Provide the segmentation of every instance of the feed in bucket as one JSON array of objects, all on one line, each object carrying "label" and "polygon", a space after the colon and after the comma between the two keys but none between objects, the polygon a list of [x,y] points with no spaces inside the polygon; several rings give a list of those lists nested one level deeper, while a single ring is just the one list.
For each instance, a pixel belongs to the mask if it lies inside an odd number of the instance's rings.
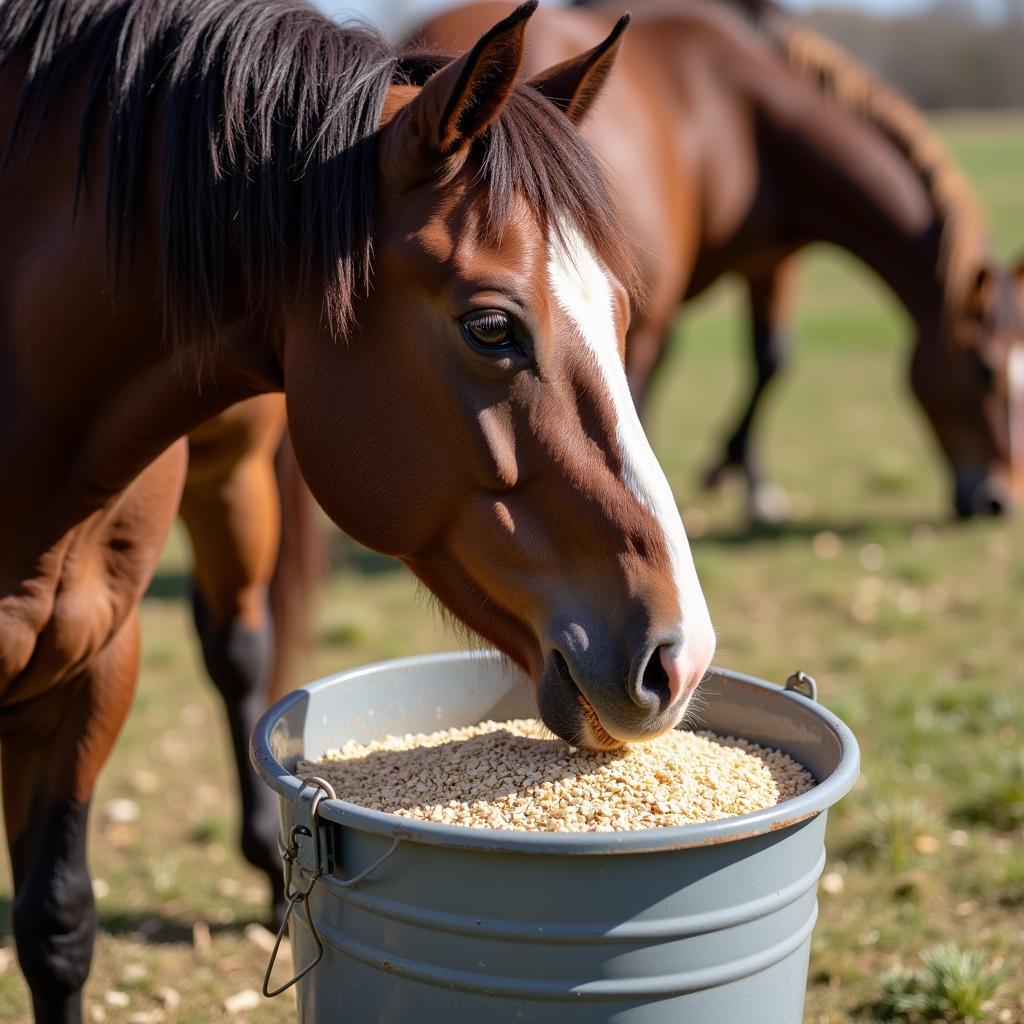
[{"label": "feed in bucket", "polygon": [[606,752],[576,749],[551,736],[537,719],[514,719],[434,732],[388,736],[370,743],[349,742],[325,753],[322,760],[300,764],[299,774],[323,777],[333,785],[340,799],[372,809],[439,824],[519,831],[560,832],[617,832],[685,825],[763,810],[806,792],[816,783],[809,772],[786,754],[739,738],[674,730],[652,741]]}]

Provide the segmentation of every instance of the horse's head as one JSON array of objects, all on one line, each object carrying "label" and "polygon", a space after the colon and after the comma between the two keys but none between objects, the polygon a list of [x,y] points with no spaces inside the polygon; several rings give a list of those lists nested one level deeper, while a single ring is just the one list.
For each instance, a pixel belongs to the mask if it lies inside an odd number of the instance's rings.
[{"label": "horse's head", "polygon": [[1024,262],[1013,270],[987,266],[977,271],[964,311],[953,323],[952,336],[939,346],[918,346],[911,373],[914,389],[929,418],[954,473],[954,503],[957,516],[1000,515],[1009,512],[1024,496]]},{"label": "horse's head", "polygon": [[533,7],[527,4],[486,34],[471,51],[432,75],[422,88],[396,85],[389,96],[378,142],[379,165],[372,288],[356,309],[357,330],[344,344],[332,341],[316,310],[295,319],[284,352],[289,418],[297,455],[316,496],[342,529],[375,549],[400,557],[455,615],[525,668],[536,681],[541,717],[563,739],[595,748],[655,735],[676,724],[710,662],[716,643],[676,505],[632,406],[622,363],[630,300],[622,281],[630,262],[596,167],[565,114],[543,95],[555,89],[570,117],[585,110],[613,59],[619,35],[529,86],[517,83],[525,22]]}]

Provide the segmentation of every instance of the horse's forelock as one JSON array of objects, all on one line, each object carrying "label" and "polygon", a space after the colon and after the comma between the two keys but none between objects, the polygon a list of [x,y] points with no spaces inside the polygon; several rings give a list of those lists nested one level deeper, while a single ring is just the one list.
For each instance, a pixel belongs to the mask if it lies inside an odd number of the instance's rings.
[{"label": "horse's forelock", "polygon": [[523,198],[544,228],[565,246],[572,241],[564,234],[569,227],[580,232],[607,267],[619,279],[636,302],[642,300],[642,287],[638,273],[635,247],[628,238],[617,215],[617,207],[598,162],[564,114],[538,92],[522,83],[514,92],[504,110],[481,143],[480,166],[487,187],[488,227],[497,234],[509,218],[516,196]]},{"label": "horse's forelock", "polygon": [[[637,267],[635,247],[623,229],[602,168],[564,113],[535,89],[521,82],[513,91],[500,115],[474,145],[468,157],[478,173],[479,194],[485,205],[484,227],[494,237],[499,237],[512,216],[516,199],[523,199],[544,230],[560,238],[563,245],[571,241],[563,235],[565,225],[574,225],[637,302],[644,297]],[[408,49],[399,56],[397,69],[403,83],[422,86],[431,75],[455,58],[452,54],[430,49]],[[460,153],[455,157],[456,171],[468,156]]]}]

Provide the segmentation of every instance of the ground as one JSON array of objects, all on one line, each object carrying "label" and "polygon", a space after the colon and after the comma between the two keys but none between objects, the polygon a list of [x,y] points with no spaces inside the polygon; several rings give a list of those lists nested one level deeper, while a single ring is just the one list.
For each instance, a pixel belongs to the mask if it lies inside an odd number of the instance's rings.
[{"label": "ground", "polygon": [[[765,453],[769,468],[791,493],[794,521],[772,535],[744,530],[734,493],[710,499],[694,483],[735,403],[746,364],[736,289],[723,286],[681,320],[674,351],[656,395],[651,433],[682,506],[720,640],[719,663],[779,682],[799,667],[817,676],[821,700],[851,724],[863,747],[862,780],[830,819],[827,879],[814,941],[806,1020],[815,1024],[906,1020],[882,979],[891,967],[919,967],[919,955],[942,940],[956,940],[995,967],[1024,961],[1024,619],[1018,610],[1024,590],[1024,522],[953,524],[948,521],[946,479],[906,388],[905,319],[876,282],[841,254],[822,251],[809,260],[800,308],[797,357],[766,416]],[[222,1018],[228,998],[260,987],[266,935],[247,926],[263,914],[263,885],[236,855],[233,780],[217,704],[203,676],[184,598],[188,557],[180,532],[173,537],[143,612],[145,651],[137,703],[97,795],[91,851],[102,929],[87,999],[88,1020],[143,1024],[168,1019],[190,1024]],[[404,572],[381,559],[339,542],[339,563],[322,602],[307,678],[371,660],[460,646]],[[939,125],[977,184],[990,211],[998,253],[1008,258],[1024,250],[1024,113],[947,117]],[[28,1024],[27,998],[10,949],[0,948],[0,1022]],[[1024,1022],[1024,972],[1008,975],[977,1019]],[[292,1020],[293,1006],[288,996],[247,1009],[245,997],[232,1019],[259,1024]],[[0,947],[9,942],[9,870],[0,862]]]}]

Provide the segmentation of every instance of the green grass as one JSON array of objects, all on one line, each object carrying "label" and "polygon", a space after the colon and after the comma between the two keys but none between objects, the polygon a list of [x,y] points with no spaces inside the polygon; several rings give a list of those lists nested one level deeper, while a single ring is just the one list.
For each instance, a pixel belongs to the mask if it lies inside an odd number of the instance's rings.
[{"label": "green grass", "polygon": [[1005,754],[996,761],[989,773],[978,779],[975,791],[958,811],[958,815],[968,822],[988,825],[996,829],[1009,832],[1024,827],[1024,750],[1016,750]]},{"label": "green grass", "polygon": [[[815,1024],[916,1019],[891,1007],[893,971],[922,970],[922,955],[955,940],[967,959],[941,968],[944,1020],[964,1019],[992,998],[979,1020],[1024,1022],[1024,971],[1008,972],[992,996],[976,988],[988,965],[1024,963],[1022,827],[1010,770],[1024,752],[1024,560],[1024,522],[948,524],[946,483],[925,427],[906,392],[905,320],[881,285],[844,255],[825,249],[806,261],[794,365],[776,389],[764,420],[764,462],[792,496],[793,520],[773,534],[747,532],[736,493],[706,496],[694,485],[733,413],[747,365],[738,290],[726,283],[687,313],[656,394],[651,431],[693,535],[695,556],[721,639],[719,663],[778,681],[800,667],[816,676],[822,701],[847,720],[863,744],[863,776],[852,794],[829,816],[829,870],[842,876],[842,892],[823,892],[815,935],[806,1020]],[[245,931],[264,909],[261,883],[234,851],[233,779],[216,700],[205,683],[182,592],[188,552],[176,531],[152,596],[144,603],[144,666],[136,706],[97,793],[90,861],[100,884],[101,937],[87,999],[89,1017],[120,1024],[162,1006],[160,989],[175,988],[182,1005],[167,1018],[189,1024],[221,1019],[224,998],[259,984],[264,956]],[[406,575],[382,560],[342,544],[346,558],[323,596],[307,678],[376,659],[458,646]],[[989,205],[997,251],[1011,257],[1024,244],[1024,114],[949,120],[943,128]],[[17,968],[0,956],[0,1022],[27,1024],[27,1001]],[[261,1024],[293,1020],[293,1005],[286,996],[235,1018]],[[130,825],[104,824],[101,809],[115,797],[137,801],[140,818]],[[0,935],[10,886],[5,862],[0,869]],[[192,943],[195,923],[209,927],[211,943]],[[123,1009],[105,1001],[111,990],[128,995]]]},{"label": "green grass", "polygon": [[983,954],[962,949],[951,942],[928,951],[921,956],[922,969],[901,969],[886,975],[882,981],[882,996],[871,1008],[879,1021],[912,1024],[926,1024],[933,1021],[972,1022],[984,1020],[989,1016],[1002,981],[1008,972],[1006,964],[994,969]]}]

